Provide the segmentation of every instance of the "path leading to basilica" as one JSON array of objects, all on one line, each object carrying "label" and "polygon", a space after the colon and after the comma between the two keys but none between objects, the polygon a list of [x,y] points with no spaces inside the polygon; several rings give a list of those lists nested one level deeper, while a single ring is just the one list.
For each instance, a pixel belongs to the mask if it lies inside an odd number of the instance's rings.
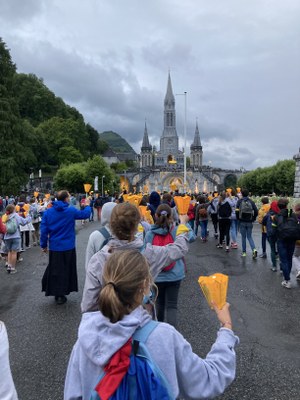
[{"label": "path leading to basilica", "polygon": [[[204,357],[215,339],[218,326],[216,318],[209,309],[201,293],[197,282],[198,276],[219,272],[227,273],[230,277],[228,296],[231,307],[235,332],[240,338],[241,343],[237,348],[237,379],[220,399],[233,400],[264,400],[299,399],[300,387],[299,372],[300,368],[299,333],[300,310],[299,303],[300,289],[293,273],[293,290],[283,289],[280,284],[281,280],[280,274],[271,272],[268,260],[258,259],[253,261],[250,254],[246,259],[241,259],[239,250],[233,250],[228,254],[216,248],[213,237],[205,244],[198,239],[191,247],[187,256],[188,274],[181,287],[179,305],[179,329],[191,344],[195,352]],[[76,340],[77,330],[80,319],[80,302],[84,279],[84,254],[89,234],[100,226],[96,222],[79,229],[77,240],[78,273],[80,293],[70,295],[67,304],[58,307],[51,298],[46,298],[40,291],[40,281],[47,262],[47,256],[43,255],[37,247],[24,252],[24,261],[18,265],[18,274],[11,276],[6,274],[4,268],[0,268],[0,319],[6,322],[10,343],[11,366],[20,400],[61,400],[63,396],[64,377],[71,349]],[[255,242],[259,245],[259,226],[255,226]]]}]

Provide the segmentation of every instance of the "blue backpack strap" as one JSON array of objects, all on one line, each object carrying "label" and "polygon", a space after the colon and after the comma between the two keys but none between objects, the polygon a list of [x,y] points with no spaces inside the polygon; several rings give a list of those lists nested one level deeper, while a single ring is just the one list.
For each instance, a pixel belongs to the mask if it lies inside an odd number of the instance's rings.
[{"label": "blue backpack strap", "polygon": [[133,336],[133,340],[137,340],[136,341],[145,343],[152,332],[158,325],[159,323],[158,321],[150,320],[150,321],[143,326],[144,327],[139,327],[135,332]]},{"label": "blue backpack strap", "polygon": [[101,250],[109,241],[112,238],[111,235],[105,227],[102,227],[102,228],[98,230],[103,236],[105,239],[102,244],[100,249],[98,250]]}]

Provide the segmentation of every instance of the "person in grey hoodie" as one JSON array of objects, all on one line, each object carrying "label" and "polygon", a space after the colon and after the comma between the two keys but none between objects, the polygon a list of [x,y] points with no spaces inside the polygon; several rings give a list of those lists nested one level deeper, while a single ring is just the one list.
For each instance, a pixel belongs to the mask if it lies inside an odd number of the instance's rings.
[{"label": "person in grey hoodie", "polygon": [[[86,251],[85,264],[85,268],[87,271],[88,264],[92,256],[99,251],[100,251],[104,244],[107,239],[99,230],[96,230],[90,234],[88,242]],[[110,226],[109,226],[111,214],[113,209],[117,204],[113,202],[108,202],[103,205],[101,215],[101,227],[106,229],[107,234],[111,235]]]},{"label": "person in grey hoodie", "polygon": [[13,204],[9,204],[6,208],[6,217],[7,221],[10,220],[15,220],[17,229],[14,233],[10,233],[6,231],[4,238],[5,245],[8,252],[8,260],[7,273],[13,274],[17,272],[16,268],[15,268],[17,260],[17,253],[21,248],[21,235],[19,227],[21,225],[25,225],[31,221],[31,216],[29,215],[25,218],[21,217],[18,213],[15,212],[15,207]]},{"label": "person in grey hoodie", "polygon": [[[149,242],[143,250],[143,240],[139,237],[135,237],[140,221],[140,214],[138,208],[128,202],[118,204],[113,210],[111,215],[110,226],[113,237],[106,246],[105,246],[90,259],[86,272],[86,276],[81,305],[81,312],[94,311],[98,309],[97,301],[102,285],[102,273],[104,265],[110,255],[115,251],[121,251],[129,249],[137,249],[143,252],[149,263],[153,278],[155,278],[163,268],[172,262],[182,258],[188,252],[188,238],[185,234],[177,236],[175,242],[163,247],[150,245]],[[180,216],[183,223],[188,221],[188,216]]]},{"label": "person in grey hoodie", "polygon": [[[71,354],[65,381],[64,400],[89,400],[92,392],[98,382],[98,377],[115,353],[128,342],[138,328],[145,326],[152,318],[142,306],[144,297],[148,295],[152,281],[148,263],[144,256],[137,250],[127,250],[122,252],[115,252],[108,260],[103,271],[103,288],[100,293],[98,303],[99,311],[85,313],[82,317],[78,333],[78,338]],[[236,364],[236,356],[234,348],[239,341],[238,337],[233,334],[228,302],[221,310],[214,306],[218,318],[221,325],[216,340],[205,359],[201,358],[193,352],[191,346],[175,328],[166,323],[158,323],[148,337],[145,343],[153,362],[160,368],[168,384],[172,399],[180,397],[187,399],[210,399],[220,395],[235,378]]]},{"label": "person in grey hoodie", "polygon": [[1,368],[0,379],[0,400],[18,400],[18,398],[12,376],[10,367],[9,356],[9,344],[8,337],[5,325],[1,320],[0,323],[0,364]]}]

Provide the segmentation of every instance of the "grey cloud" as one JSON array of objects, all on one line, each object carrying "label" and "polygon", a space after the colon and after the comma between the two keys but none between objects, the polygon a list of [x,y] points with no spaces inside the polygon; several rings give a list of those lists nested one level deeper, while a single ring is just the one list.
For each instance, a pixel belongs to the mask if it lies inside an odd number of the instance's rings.
[{"label": "grey cloud", "polygon": [[28,20],[34,18],[38,14],[42,12],[44,8],[44,0],[26,0],[22,1],[18,0],[0,0],[0,20],[6,21],[10,23],[13,27],[14,23],[18,23],[22,20],[28,22]]}]

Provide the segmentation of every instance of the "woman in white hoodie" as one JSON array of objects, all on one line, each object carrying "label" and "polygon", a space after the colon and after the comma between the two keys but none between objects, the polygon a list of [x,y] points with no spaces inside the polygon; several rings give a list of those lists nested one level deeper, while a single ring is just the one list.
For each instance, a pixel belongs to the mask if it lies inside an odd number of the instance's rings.
[{"label": "woman in white hoodie", "polygon": [[[98,306],[100,311],[84,313],[79,328],[78,339],[74,347],[70,359],[65,383],[64,400],[89,400],[92,391],[99,382],[98,378],[114,354],[128,345],[128,342],[139,327],[144,327],[152,318],[142,306],[145,296],[148,296],[152,280],[148,263],[144,256],[137,250],[128,250],[112,254],[104,267],[102,279],[103,287],[99,295]],[[221,310],[215,309],[221,325],[215,342],[204,360],[193,352],[191,346],[175,328],[166,323],[157,323],[144,343],[155,365],[160,368],[167,383],[171,398],[176,399],[179,395],[185,399],[204,399],[213,398],[222,393],[235,377],[236,359],[234,348],[238,341],[232,330],[232,325],[228,303]],[[118,368],[119,363],[110,366]],[[109,369],[114,377],[114,369]]]},{"label": "woman in white hoodie", "polygon": [[9,360],[9,345],[7,333],[5,325],[1,320],[0,323],[0,367],[1,371],[0,376],[0,400],[18,400],[18,398],[12,377]]}]

